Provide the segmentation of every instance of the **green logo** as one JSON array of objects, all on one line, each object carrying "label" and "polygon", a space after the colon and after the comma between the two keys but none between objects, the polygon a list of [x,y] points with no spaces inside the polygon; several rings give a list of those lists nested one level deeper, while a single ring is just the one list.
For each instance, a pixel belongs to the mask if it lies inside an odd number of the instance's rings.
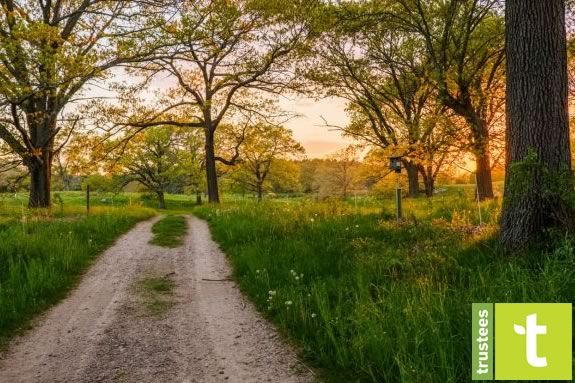
[{"label": "green logo", "polygon": [[473,330],[472,376],[473,380],[540,380],[572,380],[572,304],[553,303],[535,304],[504,303],[486,304],[473,304],[472,309]]}]

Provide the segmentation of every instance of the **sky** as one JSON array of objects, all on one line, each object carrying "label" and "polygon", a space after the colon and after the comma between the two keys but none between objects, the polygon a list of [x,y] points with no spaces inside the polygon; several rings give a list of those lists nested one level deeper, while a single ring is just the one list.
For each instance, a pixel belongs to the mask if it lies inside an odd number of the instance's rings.
[{"label": "sky", "polygon": [[283,124],[294,132],[294,138],[304,146],[308,158],[317,158],[326,156],[354,142],[348,138],[342,137],[340,132],[326,126],[326,120],[329,125],[336,126],[346,126],[348,119],[345,109],[345,100],[337,98],[332,98],[317,100],[301,96],[293,96],[289,98],[282,98],[280,101],[280,106],[282,110],[296,113],[299,116]]},{"label": "sky", "polygon": [[[341,132],[326,126],[326,122],[332,126],[346,126],[349,120],[345,111],[346,103],[344,99],[333,97],[316,100],[302,95],[280,96],[279,101],[280,110],[292,113],[298,116],[282,124],[293,131],[294,137],[306,150],[306,157],[311,158],[320,158],[328,155],[355,142],[351,139],[342,137]],[[160,77],[151,82],[151,91],[164,91],[175,85],[175,80],[168,77]],[[104,87],[89,87],[84,94],[93,97],[114,97],[114,92],[105,89],[110,85],[106,82]],[[114,75],[110,83],[114,81],[131,81],[131,78],[120,69],[112,71]],[[155,97],[150,93],[150,101]]]}]

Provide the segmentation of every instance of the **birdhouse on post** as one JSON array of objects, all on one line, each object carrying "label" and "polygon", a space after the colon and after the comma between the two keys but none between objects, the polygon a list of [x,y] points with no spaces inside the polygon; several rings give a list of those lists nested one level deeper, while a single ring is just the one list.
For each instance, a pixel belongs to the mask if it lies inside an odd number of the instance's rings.
[{"label": "birdhouse on post", "polygon": [[389,168],[395,172],[397,173],[401,173],[401,156],[394,156],[389,158],[390,160]]},{"label": "birdhouse on post", "polygon": [[401,156],[391,156],[390,161],[389,168],[397,174],[397,184],[395,192],[396,208],[396,218],[398,221],[402,219],[402,207],[401,194],[402,192],[400,184],[401,162]]}]

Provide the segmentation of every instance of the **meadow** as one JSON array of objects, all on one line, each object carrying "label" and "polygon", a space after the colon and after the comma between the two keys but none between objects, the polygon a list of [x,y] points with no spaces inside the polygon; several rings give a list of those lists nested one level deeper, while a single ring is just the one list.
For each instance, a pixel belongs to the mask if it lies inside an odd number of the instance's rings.
[{"label": "meadow", "polygon": [[236,279],[262,312],[303,349],[305,360],[321,369],[326,380],[337,382],[355,381],[456,382],[470,381],[471,302],[571,302],[575,300],[575,264],[572,239],[560,237],[553,239],[551,244],[520,256],[504,255],[496,239],[499,202],[484,202],[481,207],[483,224],[479,226],[479,209],[466,189],[449,190],[442,196],[405,201],[405,219],[398,223],[393,215],[393,202],[370,199],[320,202],[298,199],[269,200],[261,203],[236,201],[218,206],[204,206],[194,210],[197,215],[208,220],[214,236],[232,262]]},{"label": "meadow", "polygon": [[[472,302],[571,302],[575,300],[575,277],[574,242],[569,238],[552,236],[549,244],[521,256],[504,256],[496,238],[500,205],[497,200],[475,204],[472,187],[447,187],[431,199],[404,199],[404,220],[396,222],[392,198],[355,197],[346,201],[336,200],[319,201],[309,197],[269,198],[259,203],[253,198],[226,196],[224,204],[195,206],[193,196],[168,195],[169,217],[158,222],[153,230],[160,245],[177,246],[186,230],[181,215],[192,213],[209,221],[213,236],[231,260],[235,278],[260,311],[278,326],[285,336],[301,347],[303,359],[318,369],[325,381],[342,382],[356,381],[451,382],[470,381],[470,307]],[[59,193],[53,209],[31,211],[25,208],[26,195],[0,195],[0,336],[5,340],[27,325],[33,317],[60,299],[76,284],[83,272],[100,253],[137,222],[157,214],[154,201],[146,196],[134,193],[93,195],[91,213],[86,215],[84,195],[79,192]]]}]

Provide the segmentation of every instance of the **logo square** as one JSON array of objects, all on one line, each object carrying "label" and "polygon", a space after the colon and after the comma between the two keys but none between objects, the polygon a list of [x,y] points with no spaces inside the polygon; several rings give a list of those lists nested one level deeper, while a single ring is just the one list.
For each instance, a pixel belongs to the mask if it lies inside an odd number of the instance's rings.
[{"label": "logo square", "polygon": [[572,304],[558,303],[495,303],[495,380],[572,380]]}]

